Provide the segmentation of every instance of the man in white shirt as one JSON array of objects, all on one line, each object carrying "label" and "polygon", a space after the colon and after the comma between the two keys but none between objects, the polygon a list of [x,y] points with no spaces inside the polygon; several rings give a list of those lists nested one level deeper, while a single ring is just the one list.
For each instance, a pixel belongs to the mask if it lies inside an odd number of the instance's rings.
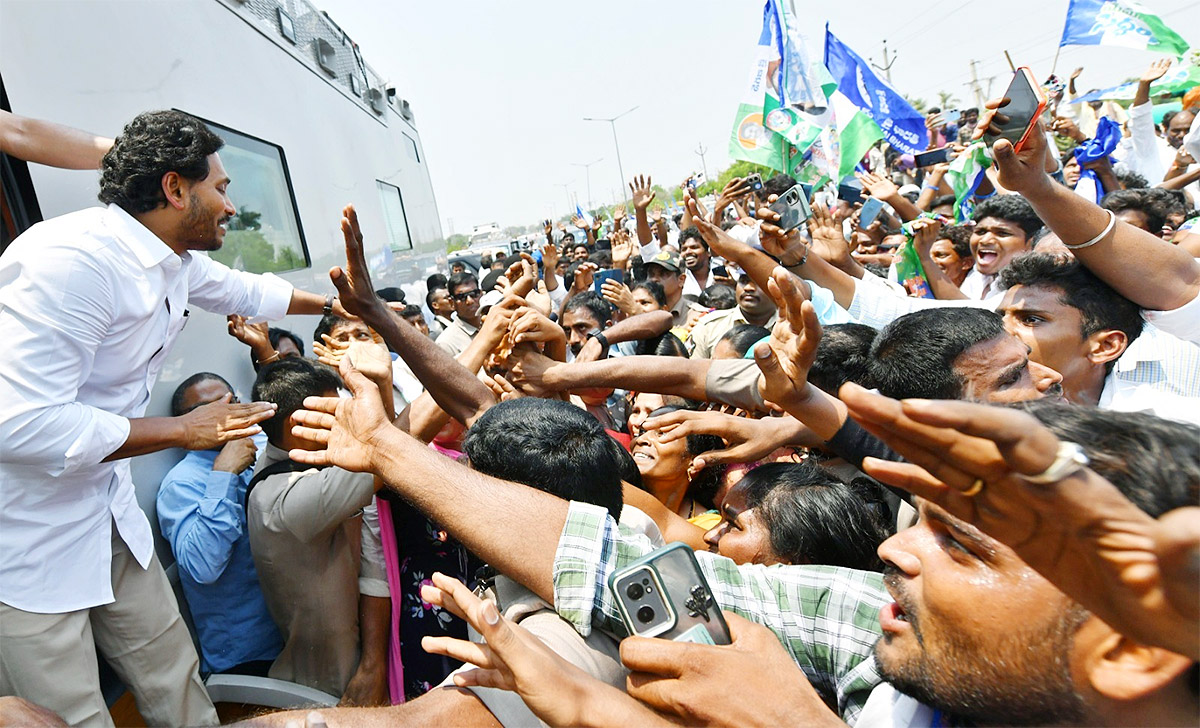
[{"label": "man in white shirt", "polygon": [[269,318],[342,309],[334,300],[296,290],[283,279],[237,272],[192,251],[219,250],[227,221],[237,211],[225,191],[230,181],[216,153],[224,143],[199,121],[178,111],[146,112],[132,121],[103,159],[99,198],[109,207],[84,210],[39,223],[15,240],[0,261],[0,337],[8,349],[0,364],[0,596],[0,694],[23,696],[55,711],[71,724],[112,725],[99,684],[94,641],[134,694],[141,714],[151,725],[214,725],[218,719],[198,674],[198,658],[154,549],[149,522],[136,503],[128,457],[169,448],[209,449],[259,431],[256,423],[272,415],[272,405],[214,402],[179,417],[143,417],[157,376],[187,318],[189,304],[217,313]]},{"label": "man in white shirt", "polygon": [[682,291],[684,295],[702,296],[706,288],[714,283],[712,272],[712,258],[708,245],[695,227],[690,227],[681,231],[679,235],[679,244],[681,258],[686,270],[685,280]]},{"label": "man in white shirt", "polygon": [[1117,361],[1140,335],[1144,325],[1138,306],[1120,295],[1076,261],[1044,253],[1035,253],[1017,258],[1001,275],[999,285],[1007,290],[998,311],[1004,316],[1005,327],[1031,348],[1031,359],[1062,373],[1064,393],[1070,402],[1121,411],[1147,411],[1161,417],[1200,425],[1200,399],[1180,396],[1151,386],[1118,379],[1114,370]]},{"label": "man in white shirt", "polygon": [[960,289],[969,299],[984,300],[996,293],[995,280],[997,275],[1016,256],[1029,250],[1031,237],[1043,225],[1031,205],[1018,195],[996,195],[985,200],[978,205],[973,216],[975,224],[971,231],[970,246],[976,264],[960,285]]}]

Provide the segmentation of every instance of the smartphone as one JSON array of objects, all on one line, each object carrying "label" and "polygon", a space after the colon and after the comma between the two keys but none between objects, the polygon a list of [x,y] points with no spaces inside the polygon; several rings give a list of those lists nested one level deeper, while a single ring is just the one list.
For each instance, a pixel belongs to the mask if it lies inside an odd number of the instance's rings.
[{"label": "smartphone", "polygon": [[750,186],[751,190],[754,192],[761,192],[763,188],[763,182],[760,174],[755,173],[747,176],[745,180]]},{"label": "smartphone", "polygon": [[602,294],[602,286],[605,280],[613,280],[624,283],[624,271],[620,270],[611,269],[596,272],[594,275],[594,291],[598,294]]},{"label": "smartphone", "polygon": [[1019,67],[1004,94],[1010,101],[998,110],[1009,119],[1003,124],[993,121],[994,125],[1000,128],[1000,134],[985,133],[984,138],[989,147],[1000,138],[1007,139],[1014,144],[1014,150],[1020,151],[1032,131],[1037,120],[1045,112],[1047,101],[1028,67]]},{"label": "smartphone", "polygon": [[838,184],[838,198],[851,204],[862,203],[864,199],[860,188],[847,185]]},{"label": "smartphone", "polygon": [[716,266],[712,268],[712,274],[717,277],[727,278],[731,277],[728,270],[725,266]]},{"label": "smartphone", "polygon": [[677,542],[656,550],[630,565],[609,576],[609,587],[616,599],[619,614],[629,636],[656,637],[680,641],[719,645],[731,644],[729,629],[690,548]]},{"label": "smartphone", "polygon": [[807,197],[801,185],[797,184],[788,190],[769,208],[780,215],[777,225],[785,231],[790,231],[801,225],[811,217],[811,211]]},{"label": "smartphone", "polygon": [[942,148],[920,153],[914,155],[914,162],[916,167],[921,168],[949,162],[951,159],[952,148],[948,146]]},{"label": "smartphone", "polygon": [[811,200],[812,196],[813,188],[811,184],[799,183],[803,191],[806,198]]},{"label": "smartphone", "polygon": [[689,178],[686,183],[688,188],[694,190],[697,186],[694,178]]},{"label": "smartphone", "polygon": [[859,227],[864,229],[873,223],[883,209],[883,203],[881,199],[871,197],[865,201],[860,211],[859,223]]}]

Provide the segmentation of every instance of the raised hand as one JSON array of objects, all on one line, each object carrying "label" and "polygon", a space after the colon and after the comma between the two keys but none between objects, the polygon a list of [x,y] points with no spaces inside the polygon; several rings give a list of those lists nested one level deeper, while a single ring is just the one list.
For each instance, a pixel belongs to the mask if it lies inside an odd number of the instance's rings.
[{"label": "raised hand", "polygon": [[572,218],[572,225],[578,229],[583,230],[589,229],[588,228],[586,221],[581,217],[575,214]]},{"label": "raised hand", "polygon": [[547,219],[543,223],[543,227],[544,233],[547,239],[547,244],[552,244],[553,232],[554,228],[551,220]]},{"label": "raised hand", "polygon": [[1065,117],[1055,117],[1051,125],[1051,130],[1060,136],[1072,139],[1078,143],[1081,143],[1087,140],[1087,136],[1082,133],[1073,120]]},{"label": "raised hand", "polygon": [[943,226],[941,220],[929,218],[923,218],[914,222],[912,226],[914,232],[913,243],[915,249],[920,253],[928,255],[933,243],[937,241]]},{"label": "raised hand", "polygon": [[381,299],[376,296],[371,283],[363,247],[363,237],[355,209],[352,204],[344,207],[341,228],[344,236],[347,262],[345,268],[337,266],[331,268],[329,275],[338,293],[339,304],[347,313],[366,319],[370,316],[385,315],[388,310]]},{"label": "raised hand", "polygon": [[265,322],[250,324],[245,317],[235,314],[227,315],[227,328],[229,334],[256,352],[265,349],[272,349],[269,338],[269,324]]},{"label": "raised hand", "polygon": [[899,194],[899,188],[890,178],[867,172],[856,175],[857,179],[863,184],[864,189],[873,197],[883,200],[890,198]]},{"label": "raised hand", "polygon": [[[1196,659],[1200,654],[1200,603],[1196,598],[1196,556],[1200,548],[1200,529],[1196,528],[1198,508],[1180,509],[1156,521],[1136,507],[1109,482],[1085,467],[1053,484],[1034,484],[1023,477],[1040,474],[1055,461],[1060,445],[1058,438],[1035,418],[1018,410],[962,402],[911,400],[899,402],[848,384],[838,393],[852,416],[908,460],[902,464],[867,458],[863,468],[875,478],[925,498],[1011,547],[1024,561],[1114,629],[1145,644],[1157,645]],[[978,482],[982,488],[968,497]],[[1180,560],[1181,550],[1191,556]]]},{"label": "raised hand", "polygon": [[564,328],[541,313],[530,308],[517,309],[508,329],[515,345],[524,344],[544,344],[547,355],[560,361],[565,360],[567,340]]},{"label": "raised hand", "polygon": [[[766,206],[761,206],[757,212],[757,217],[763,221],[759,228],[759,241],[764,251],[777,258],[785,265],[795,265],[804,255],[805,245],[798,228],[786,230],[778,226],[780,214]],[[769,202],[775,202],[776,196],[772,195],[768,198]]]},{"label": "raised hand", "polygon": [[521,252],[518,261],[513,263],[507,268],[504,276],[510,284],[505,293],[521,297],[528,295],[534,288],[537,278],[537,264],[529,253]]},{"label": "raised hand", "polygon": [[228,393],[219,400],[202,405],[177,418],[183,428],[184,448],[191,450],[208,450],[232,441],[261,433],[259,423],[273,416],[277,408],[275,404],[267,402],[231,403],[232,394]]},{"label": "raised hand", "polygon": [[617,270],[625,270],[632,255],[633,249],[632,237],[629,232],[622,229],[613,231],[610,241],[611,243],[611,252],[613,263],[613,268]]},{"label": "raised hand", "polygon": [[745,463],[761,460],[786,443],[778,439],[780,419],[772,417],[757,419],[712,411],[699,411],[679,410],[668,414],[647,419],[641,427],[645,430],[659,430],[659,442],[666,443],[693,435],[707,434],[721,437],[727,446],[721,449],[707,451],[695,457],[691,464],[697,471],[714,464]]},{"label": "raised hand", "polygon": [[292,435],[322,446],[320,450],[294,449],[288,452],[290,458],[299,463],[321,466],[332,465],[355,472],[373,472],[375,456],[389,435],[406,437],[390,424],[378,386],[355,368],[347,357],[340,364],[340,375],[353,397],[307,397],[304,401],[305,409],[296,411],[291,418],[297,423],[292,428]]},{"label": "raised hand", "polygon": [[1074,81],[1080,76],[1083,71],[1083,67],[1076,67],[1069,76],[1069,80]]},{"label": "raised hand", "polygon": [[1163,77],[1170,68],[1172,61],[1168,56],[1154,61],[1150,65],[1140,76],[1139,81],[1143,83],[1151,83]]},{"label": "raised hand", "polygon": [[768,342],[756,344],[754,352],[761,374],[758,384],[763,399],[786,410],[805,399],[808,373],[813,363],[822,334],[822,330],[812,303],[806,299],[794,276],[779,266],[773,273],[767,289],[778,308],[779,316]]},{"label": "raised hand", "polygon": [[627,216],[626,208],[624,204],[618,204],[613,207],[612,214],[614,221],[614,227],[619,226],[620,222]]},{"label": "raised hand", "polygon": [[656,207],[650,211],[650,221],[656,225],[662,222],[663,216],[664,208],[660,207]]},{"label": "raised hand", "polygon": [[601,288],[601,294],[603,298],[618,309],[626,316],[633,316],[641,312],[633,297],[630,289],[624,283],[611,279],[603,281]]},{"label": "raised hand", "polygon": [[652,188],[651,177],[638,175],[629,185],[632,193],[632,201],[636,210],[641,211],[645,211],[656,197],[656,193]]},{"label": "raised hand", "polygon": [[557,246],[552,243],[548,243],[542,247],[542,257],[544,276],[556,275],[556,271],[560,255]]},{"label": "raised hand", "polygon": [[575,293],[591,290],[594,284],[594,275],[598,268],[595,264],[588,262],[584,262],[577,267],[575,272],[572,287],[572,291]]},{"label": "raised hand", "polygon": [[[1035,122],[1034,129],[1027,135],[1025,143],[1020,152],[1016,151],[1012,143],[1006,139],[999,139],[993,144],[992,151],[1000,184],[1006,189],[1020,193],[1030,193],[1053,184],[1052,178],[1046,173],[1047,145],[1044,125],[1040,119]],[[993,121],[1005,122],[1009,118],[999,110],[1010,101],[1005,97],[988,101],[985,106],[986,110],[981,116],[973,138],[978,140],[984,133],[999,134],[1000,128],[992,125]]]}]

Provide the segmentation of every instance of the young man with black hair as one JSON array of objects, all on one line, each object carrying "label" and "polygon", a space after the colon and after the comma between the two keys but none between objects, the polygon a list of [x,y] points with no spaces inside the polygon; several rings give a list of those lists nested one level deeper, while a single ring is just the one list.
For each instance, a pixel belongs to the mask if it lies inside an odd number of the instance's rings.
[{"label": "young man with black hair", "polygon": [[478,332],[482,322],[480,310],[480,300],[483,294],[476,276],[469,272],[462,272],[451,276],[447,284],[447,288],[455,310],[451,323],[446,328],[436,339],[437,345],[455,357],[464,351]]},{"label": "young man with black hair", "polygon": [[1163,226],[1167,222],[1161,212],[1161,206],[1150,189],[1127,189],[1110,192],[1101,199],[1099,206],[1116,214],[1117,219],[1156,235],[1161,235]]},{"label": "young man with black hair", "polygon": [[0,262],[0,335],[8,349],[0,365],[0,483],[0,642],[5,669],[0,674],[0,692],[37,699],[72,724],[105,719],[108,710],[99,688],[95,645],[116,664],[149,724],[214,724],[218,718],[199,678],[197,656],[155,553],[150,525],[135,499],[128,458],[173,447],[206,450],[252,433],[271,410],[267,405],[215,402],[180,417],[144,417],[152,389],[193,305],[217,313],[270,319],[342,309],[336,299],[298,290],[281,278],[234,271],[198,252],[220,249],[228,220],[238,212],[227,191],[231,181],[218,154],[224,142],[199,120],[180,111],[143,112],[127,125],[102,160],[98,199],[108,207],[83,210],[36,224],[11,243]]},{"label": "young man with black hair", "polygon": [[[283,643],[263,596],[250,547],[245,508],[247,486],[253,475],[253,466],[262,443],[248,437],[228,442],[220,448],[190,452],[165,475],[157,495],[157,516],[163,538],[170,544],[188,607],[199,639],[203,674],[228,672],[266,676],[272,661],[278,656]],[[232,387],[221,376],[203,371],[184,380],[175,391],[171,403],[172,416],[180,416],[200,406],[232,394]]]},{"label": "young man with black hair", "polygon": [[1071,402],[1120,411],[1149,411],[1161,417],[1200,424],[1200,399],[1179,396],[1145,384],[1138,384],[1118,379],[1113,371],[1118,361],[1143,332],[1144,323],[1138,306],[1122,296],[1073,259],[1045,253],[1032,253],[1016,258],[1001,274],[998,285],[1007,292],[999,309],[1003,315],[1005,327],[1031,348],[1030,357],[1062,374],[1064,394]]},{"label": "young man with black hair", "polygon": [[[302,408],[305,397],[336,396],[342,382],[332,369],[309,360],[294,358],[264,366],[254,384],[253,397],[276,404],[276,414],[262,424],[268,440],[245,495],[250,545],[267,605],[283,637],[283,648],[269,670],[269,677],[296,682],[341,698],[354,678],[371,683],[377,693],[385,682],[386,638],[370,652],[360,651],[360,608],[376,612],[383,608],[365,600],[371,598],[386,601],[388,593],[383,567],[367,559],[368,541],[379,538],[361,517],[364,509],[371,504],[380,483],[369,475],[351,473],[337,468],[310,468],[288,458],[288,449],[317,447],[292,435],[293,413]],[[363,347],[381,350],[377,359],[359,361],[385,393],[386,406],[391,409],[390,367],[386,352],[372,343]],[[377,625],[362,624],[364,634]]]},{"label": "young man with black hair", "polygon": [[713,311],[703,316],[693,327],[689,338],[692,358],[711,358],[717,343],[725,333],[737,325],[746,324],[768,328],[772,327],[777,319],[776,306],[766,291],[760,289],[748,274],[743,273],[737,280],[736,291],[737,306],[729,309]]},{"label": "young man with black hair", "polygon": [[[573,357],[579,354],[583,346],[590,338],[602,335],[605,329],[612,325],[613,307],[599,295],[592,291],[585,291],[572,297],[565,302],[562,314],[562,326],[566,333],[568,347]],[[602,340],[602,348],[607,349]]]},{"label": "young man with black hair", "polygon": [[714,282],[711,273],[712,259],[708,244],[700,234],[698,229],[693,226],[680,231],[678,239],[680,254],[686,270],[686,276],[682,293],[700,296]]},{"label": "young man with black hair", "polygon": [[1030,250],[1030,239],[1042,226],[1042,221],[1029,203],[1018,195],[1000,194],[988,198],[978,205],[973,214],[975,224],[971,231],[970,243],[971,253],[975,261],[974,268],[965,277],[959,288],[968,299],[984,300],[998,293],[995,283],[996,276],[1015,256]]}]

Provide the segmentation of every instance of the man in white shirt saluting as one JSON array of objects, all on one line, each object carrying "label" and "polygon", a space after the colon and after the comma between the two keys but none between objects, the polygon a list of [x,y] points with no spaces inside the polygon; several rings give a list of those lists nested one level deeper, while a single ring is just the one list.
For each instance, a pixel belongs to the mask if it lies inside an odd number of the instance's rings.
[{"label": "man in white shirt saluting", "polygon": [[215,725],[219,720],[199,677],[196,653],[154,549],[148,519],[136,504],[128,457],[174,447],[202,450],[259,432],[258,423],[274,413],[268,403],[232,404],[227,397],[178,417],[143,417],[154,383],[192,304],[216,313],[269,318],[343,310],[334,298],[298,291],[281,278],[238,272],[190,251],[219,249],[234,206],[226,193],[230,181],[216,152],[224,145],[203,123],[179,111],[143,113],[129,123],[102,160],[99,199],[106,204],[39,223],[15,240],[0,260],[0,339],[8,350],[0,363],[0,643],[0,694],[28,698],[58,713],[70,724],[113,725],[99,686],[94,641],[132,691],[142,715],[152,725]]}]

